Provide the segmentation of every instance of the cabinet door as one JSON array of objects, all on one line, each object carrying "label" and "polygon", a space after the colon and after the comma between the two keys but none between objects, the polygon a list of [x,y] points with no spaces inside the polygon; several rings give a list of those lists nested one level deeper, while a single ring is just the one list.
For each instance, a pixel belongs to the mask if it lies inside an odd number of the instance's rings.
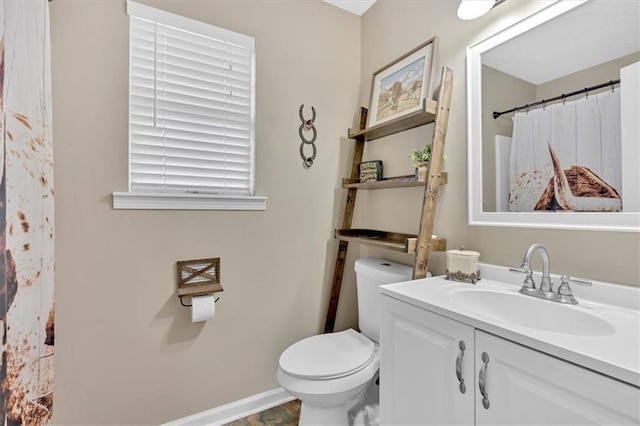
[{"label": "cabinet door", "polygon": [[[383,312],[381,330],[380,404],[382,425],[418,425],[439,424],[473,425],[474,421],[474,337],[473,328],[383,295]],[[456,370],[457,361],[460,356],[460,373],[466,387],[465,392],[461,392]],[[463,356],[459,346],[463,340],[465,348]]]},{"label": "cabinet door", "polygon": [[[579,425],[602,424],[640,424],[640,389],[584,368],[478,330],[476,334],[476,369],[478,373],[476,390],[476,425],[510,424],[560,425],[565,424]],[[484,408],[479,384],[484,367],[485,389],[489,402],[488,408]],[[486,366],[482,359],[483,351],[489,356]]]}]

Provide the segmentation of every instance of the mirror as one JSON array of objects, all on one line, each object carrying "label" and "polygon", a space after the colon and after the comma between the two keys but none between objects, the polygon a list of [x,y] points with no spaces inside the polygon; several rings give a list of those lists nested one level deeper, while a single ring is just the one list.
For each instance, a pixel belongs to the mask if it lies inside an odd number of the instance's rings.
[{"label": "mirror", "polygon": [[514,25],[468,48],[467,55],[469,199],[469,224],[474,225],[629,231],[640,231],[640,86],[640,1],[558,1]]}]

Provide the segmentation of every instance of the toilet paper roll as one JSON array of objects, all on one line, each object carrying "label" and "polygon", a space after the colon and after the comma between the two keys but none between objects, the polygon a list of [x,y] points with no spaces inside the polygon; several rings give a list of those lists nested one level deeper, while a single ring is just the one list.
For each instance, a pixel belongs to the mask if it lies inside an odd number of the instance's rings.
[{"label": "toilet paper roll", "polygon": [[214,318],[215,314],[215,294],[209,294],[207,295],[196,296],[192,297],[192,322],[198,322],[210,320]]}]

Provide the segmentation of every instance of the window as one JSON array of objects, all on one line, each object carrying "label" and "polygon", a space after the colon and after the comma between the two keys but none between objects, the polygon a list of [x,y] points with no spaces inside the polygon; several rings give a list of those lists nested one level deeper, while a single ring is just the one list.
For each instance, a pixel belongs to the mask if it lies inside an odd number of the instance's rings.
[{"label": "window", "polygon": [[114,208],[221,209],[264,210],[267,198],[254,196],[255,39],[250,37],[130,1],[127,5],[130,22],[129,117],[129,193],[114,193]]}]

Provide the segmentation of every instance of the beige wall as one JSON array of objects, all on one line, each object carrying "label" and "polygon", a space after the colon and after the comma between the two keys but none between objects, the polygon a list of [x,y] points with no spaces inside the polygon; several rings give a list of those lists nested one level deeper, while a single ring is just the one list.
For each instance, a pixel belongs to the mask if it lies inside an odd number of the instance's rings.
[{"label": "beige wall", "polygon": [[[477,21],[462,22],[454,15],[458,2],[381,0],[361,19],[318,1],[144,1],[168,10],[257,37],[257,194],[269,196],[266,212],[113,211],[111,207],[111,192],[126,190],[128,26],[124,1],[54,1],[51,6],[56,208],[56,281],[57,333],[54,423],[61,424],[154,424],[202,411],[276,387],[275,372],[279,353],[291,343],[320,330],[336,248],[332,235],[345,196],[338,182],[347,175],[353,143],[344,139],[359,105],[367,105],[372,72],[436,34],[440,39],[437,67],[447,65],[454,70],[454,86],[446,152],[450,183],[441,189],[435,228],[454,247],[463,244],[481,251],[483,261],[506,265],[518,264],[527,246],[537,241],[550,248],[553,271],[632,284],[640,282],[637,263],[640,242],[636,234],[467,227],[465,48],[540,8],[543,1],[507,2]],[[174,261],[204,256],[221,256],[223,288],[214,322],[194,324],[175,296]],[[361,191],[353,225],[408,232],[417,230],[422,194],[417,187],[387,191]],[[386,176],[411,173],[410,151],[431,139],[432,125],[367,144],[364,159],[383,159]],[[411,265],[414,257],[350,245],[336,329],[356,325],[354,258],[372,253]],[[318,158],[312,169],[304,170],[298,154],[298,110],[300,104],[317,107]],[[429,266],[437,273],[444,272],[444,254],[433,254]]]},{"label": "beige wall", "polygon": [[[439,37],[438,69],[445,65],[453,69],[454,81],[452,104],[447,139],[445,168],[449,173],[449,182],[440,192],[435,227],[435,233],[447,238],[449,247],[461,245],[481,251],[481,261],[508,266],[519,264],[526,249],[535,241],[544,244],[550,251],[552,272],[616,282],[629,285],[640,285],[640,235],[631,233],[545,230],[515,228],[471,227],[467,226],[467,204],[466,47],[477,42],[525,17],[549,3],[542,1],[522,1],[506,2],[483,17],[472,21],[463,21],[456,18],[457,1],[413,1],[379,0],[362,18],[362,62],[361,103],[367,105],[371,75],[378,68],[435,35]],[[366,201],[358,206],[355,225],[410,232],[417,228],[419,206],[421,202],[420,189],[411,188],[397,191],[376,191],[363,197]],[[406,157],[412,148],[420,146],[430,139],[432,127],[412,130],[385,140],[378,140],[365,147],[365,159],[384,159],[384,169],[390,175],[410,172],[411,164]],[[361,248],[362,253],[381,255],[410,264],[414,259],[410,256]],[[430,258],[430,268],[436,273],[444,273],[444,255],[436,253]]]},{"label": "beige wall", "polygon": [[[292,342],[320,331],[328,287],[327,265],[336,253],[332,233],[339,206],[334,206],[339,178],[345,174],[348,142],[341,140],[354,120],[360,79],[360,18],[319,1],[144,1],[151,5],[256,37],[257,47],[257,195],[269,196],[266,212],[166,211],[132,211],[111,209],[111,192],[127,189],[128,29],[125,1],[54,1],[51,5],[52,59],[56,202],[56,295],[55,424],[156,424],[189,415],[278,387],[275,376],[279,354]],[[191,324],[189,309],[181,307],[175,292],[175,261],[211,256],[221,257],[222,285],[216,318],[206,323]],[[299,155],[298,108],[304,102],[307,116],[313,104],[317,110],[318,156],[312,168],[305,170]],[[353,300],[346,300],[343,318],[353,318]]]},{"label": "beige wall", "polygon": [[[578,90],[584,87],[588,87],[620,78],[620,69],[636,62],[640,61],[640,52],[636,52],[602,64],[597,65],[539,85],[537,87],[536,98],[540,100],[557,96],[563,93],[567,93]],[[597,91],[593,91],[593,93],[610,90],[608,87]]]}]

